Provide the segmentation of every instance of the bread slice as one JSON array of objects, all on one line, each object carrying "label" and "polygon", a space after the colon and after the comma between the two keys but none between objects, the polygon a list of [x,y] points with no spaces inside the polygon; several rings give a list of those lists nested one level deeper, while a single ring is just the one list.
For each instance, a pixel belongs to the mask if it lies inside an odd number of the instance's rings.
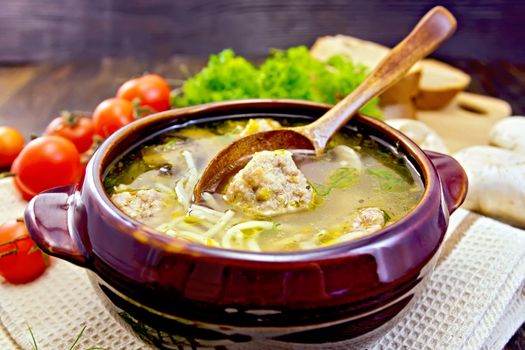
[{"label": "bread slice", "polygon": [[[470,77],[462,71],[444,63],[431,59],[425,59],[413,66],[406,76],[382,94],[380,99],[383,106],[394,105],[404,105],[405,110],[415,109],[409,105],[414,103],[418,109],[440,109],[449,104],[456,94],[466,88],[470,82]],[[376,43],[355,38],[350,36],[338,35],[334,36],[327,36],[318,38],[310,50],[313,57],[322,60],[327,60],[331,55],[342,54],[349,57],[354,61],[370,68],[375,67],[389,51],[388,47]],[[404,118],[410,118],[415,117],[408,115]]]},{"label": "bread slice", "polygon": [[[311,55],[315,58],[324,61],[328,60],[333,55],[341,54],[350,57],[354,62],[359,63],[371,68],[375,67],[388,53],[390,48],[374,42],[364,40],[349,36],[341,35],[334,36],[326,36],[318,38],[313,45],[310,50]],[[415,64],[408,73],[416,72],[421,70],[418,64]]]},{"label": "bread slice", "polygon": [[[310,50],[313,57],[324,61],[334,55],[341,54],[350,58],[354,62],[365,66],[371,68],[375,67],[388,53],[390,49],[385,46],[372,42],[348,36],[340,35],[328,36],[318,38]],[[419,82],[421,75],[421,68],[419,63],[416,63],[404,77],[381,95],[381,105],[400,104],[412,104],[411,100],[419,93]]]},{"label": "bread slice", "polygon": [[449,65],[433,59],[426,59],[421,62],[422,74],[419,84],[419,92],[415,98],[415,103],[418,109],[427,110],[433,110],[440,109],[448,105],[457,94],[465,89],[470,83],[471,77],[462,71]]},{"label": "bread slice", "polygon": [[388,104],[381,104],[382,116],[385,120],[400,119],[400,118],[405,119],[417,119],[417,111],[415,105],[410,101],[401,102]]}]

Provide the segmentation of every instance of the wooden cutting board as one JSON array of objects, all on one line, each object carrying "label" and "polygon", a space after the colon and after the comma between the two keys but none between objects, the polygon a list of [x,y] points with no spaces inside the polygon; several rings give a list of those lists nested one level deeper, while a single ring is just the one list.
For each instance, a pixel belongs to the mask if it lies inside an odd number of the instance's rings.
[{"label": "wooden cutting board", "polygon": [[496,122],[511,115],[511,106],[506,102],[496,98],[474,94],[473,93],[461,92],[456,97],[448,106],[443,109],[434,111],[417,111],[417,119],[425,123],[433,129],[441,136],[448,147],[451,154],[462,148],[474,145],[481,145],[488,144],[488,139],[489,131]]}]

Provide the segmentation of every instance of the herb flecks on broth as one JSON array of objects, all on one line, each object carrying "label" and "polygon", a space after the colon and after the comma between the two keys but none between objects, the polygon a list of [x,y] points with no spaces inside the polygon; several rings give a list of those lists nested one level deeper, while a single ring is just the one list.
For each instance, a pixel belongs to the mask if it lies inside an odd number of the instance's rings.
[{"label": "herb flecks on broth", "polygon": [[334,189],[343,189],[348,188],[357,183],[359,176],[359,171],[355,168],[351,168],[344,167],[334,170],[329,176],[327,184],[313,184],[314,189],[317,194],[321,196],[327,196]]},{"label": "herb flecks on broth", "polygon": [[[217,152],[236,139],[249,134],[281,127],[281,123],[271,119],[248,119],[223,121],[191,126],[165,133],[146,145],[138,147],[111,166],[104,180],[105,186],[114,204],[131,217],[169,236],[210,246],[251,251],[291,251],[317,248],[354,240],[370,234],[402,218],[416,205],[423,191],[422,183],[405,159],[395,155],[385,146],[358,132],[346,130],[335,135],[325,153],[321,157],[282,150],[256,154],[244,169],[232,177],[221,193],[203,193],[204,205],[198,205],[192,202],[193,189],[205,167]],[[290,122],[283,119],[285,126]]]},{"label": "herb flecks on broth", "polygon": [[405,189],[406,180],[398,174],[392,170],[387,168],[376,167],[372,167],[367,169],[367,173],[379,179],[380,189],[383,191],[401,191]]}]

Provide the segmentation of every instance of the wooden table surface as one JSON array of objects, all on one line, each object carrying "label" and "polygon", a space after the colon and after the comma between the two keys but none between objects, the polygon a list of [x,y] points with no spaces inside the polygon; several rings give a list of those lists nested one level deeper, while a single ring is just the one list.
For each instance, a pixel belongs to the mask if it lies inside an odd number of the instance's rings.
[{"label": "wooden table surface", "polygon": [[[0,125],[8,125],[18,127],[27,135],[31,133],[41,133],[52,118],[56,117],[61,110],[79,110],[92,111],[99,102],[114,95],[119,85],[131,77],[146,72],[156,72],[176,82],[198,71],[206,62],[205,58],[175,56],[168,61],[158,62],[128,58],[110,58],[94,61],[79,61],[63,63],[17,66],[0,66]],[[471,60],[457,60],[451,63],[463,69],[473,77],[469,91],[494,96],[508,101],[512,106],[514,115],[525,115],[525,65],[517,65],[504,61],[487,63]],[[506,350],[525,350],[525,323],[506,346]]]}]

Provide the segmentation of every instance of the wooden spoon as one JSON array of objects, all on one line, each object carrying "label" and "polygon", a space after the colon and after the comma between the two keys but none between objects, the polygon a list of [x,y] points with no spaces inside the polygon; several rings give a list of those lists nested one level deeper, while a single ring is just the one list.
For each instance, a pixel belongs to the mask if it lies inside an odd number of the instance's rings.
[{"label": "wooden spoon", "polygon": [[456,21],[452,14],[443,7],[437,6],[430,10],[420,21],[408,36],[395,47],[387,55],[358,87],[321,117],[310,124],[302,126],[261,132],[244,137],[234,142],[222,150],[211,160],[194,189],[194,202],[200,202],[202,192],[215,192],[225,176],[238,168],[240,164],[247,162],[252,154],[265,150],[290,149],[310,150],[314,149],[317,155],[322,154],[329,140],[341,127],[345,125],[358,110],[373,98],[377,96],[400,79],[415,63],[432,52],[443,42],[452,35],[456,28]]}]

